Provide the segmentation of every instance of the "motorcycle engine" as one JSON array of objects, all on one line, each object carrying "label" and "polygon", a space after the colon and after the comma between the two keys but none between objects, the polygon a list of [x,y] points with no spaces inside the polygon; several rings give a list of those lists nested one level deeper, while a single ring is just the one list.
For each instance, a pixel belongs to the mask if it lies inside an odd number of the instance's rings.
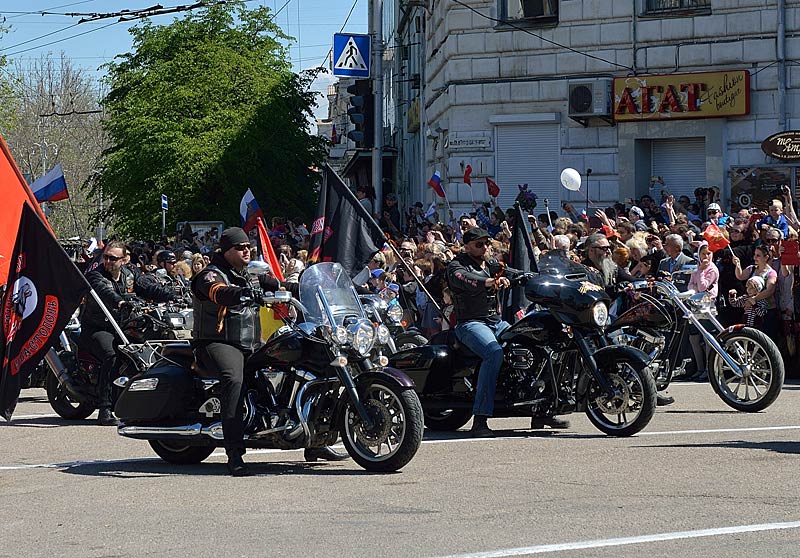
[{"label": "motorcycle engine", "polygon": [[541,380],[540,376],[544,366],[535,367],[536,358],[532,351],[522,346],[512,346],[505,354],[505,372],[501,374],[503,391],[507,400],[516,402],[533,400],[539,398],[545,387],[545,382]]}]

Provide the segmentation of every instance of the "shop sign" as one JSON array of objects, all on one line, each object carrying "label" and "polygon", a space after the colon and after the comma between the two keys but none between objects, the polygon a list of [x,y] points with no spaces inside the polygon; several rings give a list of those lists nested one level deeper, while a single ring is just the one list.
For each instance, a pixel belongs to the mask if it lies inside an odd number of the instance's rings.
[{"label": "shop sign", "polygon": [[664,120],[691,119],[736,116],[747,115],[750,109],[749,71],[745,70],[683,74],[629,76],[614,79],[614,121]]},{"label": "shop sign", "polygon": [[446,139],[445,147],[450,151],[484,151],[492,149],[492,140],[490,132],[451,132]]},{"label": "shop sign", "polygon": [[791,161],[800,160],[800,131],[795,130],[777,133],[764,140],[761,145],[762,151],[767,155],[773,158],[786,161]]},{"label": "shop sign", "polygon": [[416,97],[410,104],[407,114],[407,131],[413,133],[418,132],[420,128],[420,120],[421,106],[420,97]]}]

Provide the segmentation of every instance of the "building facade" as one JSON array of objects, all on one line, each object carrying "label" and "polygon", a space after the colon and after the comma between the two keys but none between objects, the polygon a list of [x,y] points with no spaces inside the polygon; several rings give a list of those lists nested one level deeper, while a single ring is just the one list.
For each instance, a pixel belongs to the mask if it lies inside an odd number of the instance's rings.
[{"label": "building facade", "polygon": [[[797,167],[765,155],[760,143],[773,133],[800,127],[798,87],[800,83],[800,1],[756,0],[442,0],[423,2],[397,0],[393,8],[401,17],[391,40],[407,49],[397,58],[406,62],[406,71],[397,70],[393,86],[397,94],[393,137],[399,149],[398,180],[408,190],[405,198],[430,202],[434,192],[424,184],[435,169],[441,173],[451,205],[458,207],[489,199],[484,178],[491,177],[500,185],[499,205],[509,207],[525,183],[553,208],[571,198],[582,208],[586,193],[568,191],[559,184],[560,170],[572,166],[587,179],[589,199],[597,206],[649,194],[658,200],[661,190],[693,198],[696,187],[717,187],[726,206],[758,204],[783,182],[796,186]],[[466,165],[472,166],[472,190],[462,182]],[[416,93],[406,80],[419,73],[421,88]],[[421,42],[416,52],[407,46]]]}]

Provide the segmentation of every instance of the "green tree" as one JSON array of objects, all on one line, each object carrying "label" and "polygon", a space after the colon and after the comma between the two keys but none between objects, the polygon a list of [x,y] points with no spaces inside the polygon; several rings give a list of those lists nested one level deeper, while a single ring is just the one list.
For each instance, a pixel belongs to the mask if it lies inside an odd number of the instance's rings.
[{"label": "green tree", "polygon": [[309,120],[316,95],[308,90],[313,74],[293,74],[285,47],[278,40],[287,39],[272,21],[268,8],[246,9],[242,1],[209,7],[163,27],[147,22],[132,29],[134,50],[108,66],[109,93],[102,102],[108,113],[107,128],[112,146],[104,153],[100,177],[94,187],[110,199],[115,230],[123,234],[153,237],[160,231],[160,193],[170,196],[169,224],[184,220],[222,219],[228,224],[239,225],[239,200],[249,187],[268,215],[308,216],[313,211],[317,173],[312,169],[324,159],[324,140],[311,134]]}]

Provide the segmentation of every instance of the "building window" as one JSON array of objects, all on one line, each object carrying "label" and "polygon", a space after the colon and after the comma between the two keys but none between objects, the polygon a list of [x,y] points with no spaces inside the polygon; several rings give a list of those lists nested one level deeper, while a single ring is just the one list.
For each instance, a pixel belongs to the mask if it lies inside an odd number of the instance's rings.
[{"label": "building window", "polygon": [[558,21],[558,0],[500,0],[500,13],[502,19],[513,21],[523,21],[549,23]]},{"label": "building window", "polygon": [[687,14],[706,13],[710,12],[711,6],[711,0],[646,0],[645,7],[645,15],[670,15]]}]

